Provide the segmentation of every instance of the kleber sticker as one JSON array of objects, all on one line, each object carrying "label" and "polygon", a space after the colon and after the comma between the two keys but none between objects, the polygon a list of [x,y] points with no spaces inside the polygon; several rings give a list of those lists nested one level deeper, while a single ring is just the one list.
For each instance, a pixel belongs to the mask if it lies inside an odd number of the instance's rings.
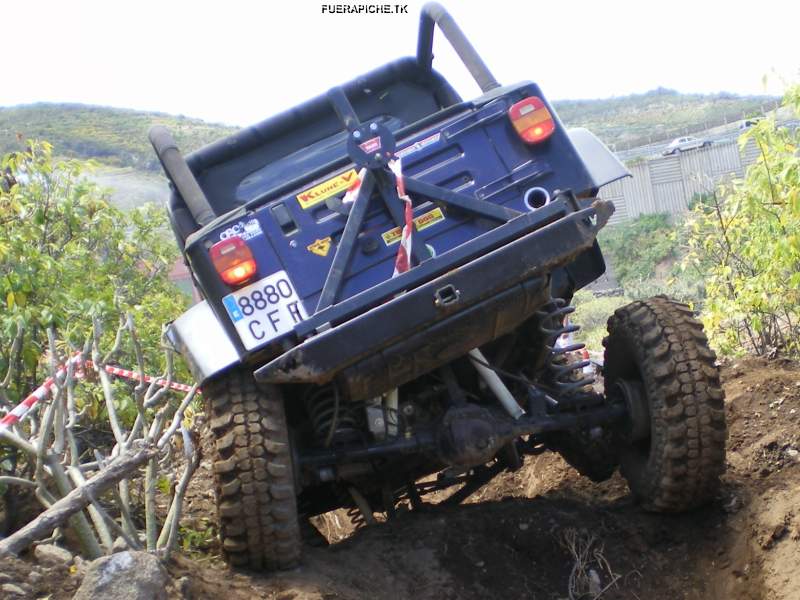
[{"label": "kleber sticker", "polygon": [[322,239],[318,239],[306,247],[310,252],[316,255],[323,257],[327,256],[330,250],[332,242],[332,238],[330,236]]},{"label": "kleber sticker", "polygon": [[220,233],[219,239],[222,240],[228,239],[232,237],[239,237],[246,241],[258,236],[264,235],[257,218],[252,218],[246,221],[240,221],[230,226]]},{"label": "kleber sticker", "polygon": [[319,184],[297,195],[297,199],[303,209],[308,209],[343,191],[347,190],[354,182],[358,178],[355,169],[351,169]]},{"label": "kleber sticker", "polygon": [[[440,208],[436,208],[419,216],[414,219],[415,229],[421,231],[441,221],[445,220],[444,214]],[[387,246],[397,243],[401,238],[402,231],[400,226],[382,233],[382,238]]]},{"label": "kleber sticker", "polygon": [[416,142],[406,147],[395,152],[395,155],[399,158],[403,158],[428,146],[439,141],[441,135],[439,132]]}]

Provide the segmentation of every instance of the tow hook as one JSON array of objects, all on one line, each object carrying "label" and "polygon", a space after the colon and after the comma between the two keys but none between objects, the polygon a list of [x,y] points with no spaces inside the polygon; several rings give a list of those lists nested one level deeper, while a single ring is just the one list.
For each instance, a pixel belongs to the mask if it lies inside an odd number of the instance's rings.
[{"label": "tow hook", "polygon": [[448,284],[434,291],[434,305],[438,308],[444,308],[458,302],[460,298],[460,291],[451,284]]}]

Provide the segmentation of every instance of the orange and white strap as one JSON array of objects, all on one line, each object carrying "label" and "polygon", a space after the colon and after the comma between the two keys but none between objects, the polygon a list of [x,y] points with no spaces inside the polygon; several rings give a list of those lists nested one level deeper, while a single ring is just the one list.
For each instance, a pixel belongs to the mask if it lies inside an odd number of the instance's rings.
[{"label": "orange and white strap", "polygon": [[410,270],[410,260],[412,249],[412,233],[414,228],[413,217],[413,204],[406,192],[402,171],[401,159],[397,159],[389,162],[388,166],[395,176],[398,196],[404,203],[404,223],[394,269],[393,277]]},{"label": "orange and white strap", "polygon": [[[410,270],[410,260],[412,247],[413,217],[413,205],[410,197],[406,194],[402,170],[401,160],[399,158],[389,162],[388,166],[395,176],[398,196],[404,203],[404,223],[402,231],[400,244],[395,262],[393,277]],[[347,190],[342,200],[343,204],[352,204],[356,199],[366,173],[366,168],[362,168],[353,182]]]},{"label": "orange and white strap", "polygon": [[361,187],[364,178],[366,173],[366,168],[362,168],[353,182],[348,188],[342,201],[345,204],[353,203],[355,200]]}]

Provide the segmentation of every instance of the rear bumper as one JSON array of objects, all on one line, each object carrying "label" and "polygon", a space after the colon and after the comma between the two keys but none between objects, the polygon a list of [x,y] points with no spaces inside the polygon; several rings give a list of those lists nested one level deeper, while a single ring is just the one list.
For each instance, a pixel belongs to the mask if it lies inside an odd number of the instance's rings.
[{"label": "rear bumper", "polygon": [[[533,314],[549,297],[548,276],[553,270],[568,264],[593,246],[597,233],[613,211],[613,205],[598,200],[592,206],[565,215],[440,275],[430,281],[328,329],[318,327],[317,333],[255,371],[257,381],[274,383],[327,383],[340,374],[342,383],[353,398],[364,398],[408,381],[510,331]],[[316,315],[302,325],[311,327]],[[344,306],[333,306],[344,312]],[[425,263],[411,272],[424,268]]]}]

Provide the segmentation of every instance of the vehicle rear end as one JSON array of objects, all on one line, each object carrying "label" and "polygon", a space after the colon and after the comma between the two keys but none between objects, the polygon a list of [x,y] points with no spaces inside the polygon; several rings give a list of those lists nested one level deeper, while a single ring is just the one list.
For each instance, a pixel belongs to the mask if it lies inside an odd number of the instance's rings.
[{"label": "vehicle rear end", "polygon": [[[398,497],[417,503],[419,476],[445,469],[464,474],[504,456],[501,467],[519,462],[516,439],[526,435],[529,452],[538,452],[551,433],[616,421],[624,412],[621,402],[609,403],[584,379],[572,380],[563,357],[580,346],[558,345],[570,332],[565,305],[577,289],[598,278],[606,268],[595,238],[614,208],[596,197],[600,187],[628,173],[602,144],[584,130],[567,131],[540,88],[530,81],[501,88],[443,8],[430,4],[423,9],[418,57],[396,61],[183,159],[166,130],[154,129],[150,137],[174,189],[169,206],[171,224],[204,300],[174,322],[168,334],[202,384],[217,447],[215,466],[223,546],[232,563],[271,568],[291,565],[299,554],[298,518],[349,505],[365,516],[376,502],[391,512]],[[439,25],[481,87],[483,95],[465,102],[431,66],[433,25]],[[284,530],[261,522],[251,510],[282,515]]]},{"label": "vehicle rear end", "polygon": [[[230,343],[225,360],[259,366],[261,379],[277,383],[325,382],[369,357],[368,371],[377,367],[377,353],[387,352],[384,364],[399,352],[419,354],[434,336],[448,352],[434,352],[445,361],[506,332],[531,314],[540,296],[549,294],[554,272],[563,296],[599,277],[605,266],[594,241],[592,197],[600,183],[585,166],[577,148],[539,88],[533,82],[493,89],[474,101],[462,102],[435,72],[422,73],[417,62],[407,58],[343,87],[344,95],[365,127],[378,125],[391,145],[413,204],[412,267],[407,273],[394,273],[404,225],[404,208],[390,174],[375,181],[357,233],[343,237],[354,204],[341,201],[363,169],[348,153],[348,132],[327,97],[320,97],[291,112],[244,131],[190,156],[187,162],[214,212],[213,220],[199,228],[177,192],[170,203],[172,222],[201,293]],[[439,366],[425,359],[403,378]],[[380,384],[364,384],[358,395],[375,394]],[[389,386],[401,383],[394,375],[384,382]],[[342,327],[347,334],[331,335]]]}]

